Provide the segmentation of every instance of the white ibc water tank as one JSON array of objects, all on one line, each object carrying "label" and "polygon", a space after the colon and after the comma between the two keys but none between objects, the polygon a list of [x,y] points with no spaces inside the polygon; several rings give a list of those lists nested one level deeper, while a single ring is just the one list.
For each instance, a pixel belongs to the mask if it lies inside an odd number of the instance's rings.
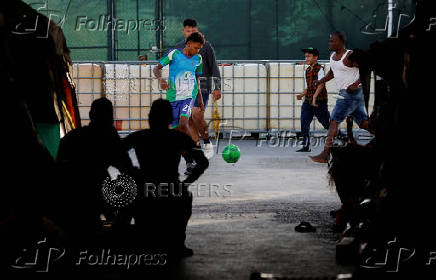
[{"label": "white ibc water tank", "polygon": [[[222,97],[218,104],[221,117],[226,128],[245,129],[249,130],[266,129],[266,122],[264,119],[266,116],[266,69],[265,65],[257,63],[251,63],[249,64],[242,64],[224,65],[220,66]],[[206,111],[206,117],[210,117],[211,110]],[[212,105],[212,101],[208,104]]]},{"label": "white ibc water tank", "polygon": [[92,101],[100,97],[104,91],[102,86],[103,82],[103,75],[101,66],[99,64],[87,63],[80,63],[82,64],[74,63],[72,69],[72,77],[74,82],[76,86],[76,94],[81,120],[82,118],[82,125],[87,125],[89,122],[88,117],[89,119],[89,112]]}]

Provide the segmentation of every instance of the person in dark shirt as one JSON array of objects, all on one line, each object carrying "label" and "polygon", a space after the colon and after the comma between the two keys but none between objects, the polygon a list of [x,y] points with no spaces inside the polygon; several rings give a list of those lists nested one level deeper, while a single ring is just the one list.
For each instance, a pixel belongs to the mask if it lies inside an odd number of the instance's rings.
[{"label": "person in dark shirt", "polygon": [[112,166],[118,169],[121,174],[130,173],[134,170],[128,154],[123,148],[121,139],[113,125],[113,107],[111,101],[105,98],[100,98],[93,101],[89,115],[91,120],[89,125],[71,131],[61,139],[57,160],[64,171],[65,183],[68,187],[64,190],[62,202],[64,202],[62,206],[65,210],[63,221],[68,229],[74,234],[91,234],[101,228],[100,214],[111,215],[112,211],[102,198],[102,185],[105,179],[109,177],[108,168]]},{"label": "person in dark shirt", "polygon": [[[133,133],[123,139],[126,151],[134,148],[140,167],[140,177],[137,182],[139,189],[134,218],[142,239],[147,240],[160,240],[166,248],[183,257],[192,255],[193,251],[185,246],[186,228],[192,209],[192,195],[188,189],[189,184],[197,180],[209,164],[208,160],[190,137],[185,133],[169,128],[172,121],[172,108],[170,102],[161,98],[153,102],[149,116],[150,129],[142,130]],[[178,170],[182,152],[195,160],[196,164],[191,173],[184,181],[180,182]]]}]

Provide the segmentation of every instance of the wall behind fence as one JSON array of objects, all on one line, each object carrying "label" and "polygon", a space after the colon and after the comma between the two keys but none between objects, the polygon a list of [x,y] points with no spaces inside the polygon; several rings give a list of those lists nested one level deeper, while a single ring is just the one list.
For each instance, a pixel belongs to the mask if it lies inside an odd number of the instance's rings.
[{"label": "wall behind fence", "polygon": [[[300,131],[300,117],[302,101],[296,100],[296,95],[302,92],[304,88],[304,74],[305,66],[299,61],[252,61],[219,61],[220,65],[222,97],[216,104],[221,118],[221,129],[226,131],[235,130],[250,132],[264,132],[276,130]],[[130,131],[148,128],[148,114],[150,110],[151,103],[158,98],[165,98],[165,92],[158,87],[158,82],[153,76],[152,69],[157,62],[149,62],[145,64],[137,62],[83,62],[73,64],[73,78],[76,85],[79,107],[83,124],[87,124],[89,120],[88,114],[92,101],[104,94],[113,102],[117,129],[123,131]],[[333,80],[326,84],[329,95],[328,105],[331,112],[336,101],[337,92]],[[205,114],[207,122],[212,123],[213,101],[211,97]],[[374,99],[374,81],[372,77],[369,112],[372,111]],[[315,130],[323,130],[322,126],[316,120],[311,127]],[[168,67],[164,67],[163,72],[163,77],[168,78]],[[328,72],[329,66],[326,62],[322,62]]]}]

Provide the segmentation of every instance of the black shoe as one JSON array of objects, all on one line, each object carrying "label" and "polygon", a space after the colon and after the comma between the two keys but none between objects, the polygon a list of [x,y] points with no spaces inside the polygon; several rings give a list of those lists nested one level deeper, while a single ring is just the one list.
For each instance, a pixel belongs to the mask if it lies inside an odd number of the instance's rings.
[{"label": "black shoe", "polygon": [[311,152],[310,146],[308,145],[306,146],[304,146],[295,152]]},{"label": "black shoe", "polygon": [[193,256],[194,253],[192,249],[185,246],[182,250],[181,249],[180,256],[183,258]]},{"label": "black shoe", "polygon": [[193,170],[195,166],[195,163],[191,162],[193,163],[187,163],[186,166],[186,170],[184,174],[187,175],[191,175]]},{"label": "black shoe", "polygon": [[185,246],[183,246],[178,249],[173,251],[173,254],[172,254],[175,259],[179,259],[188,257],[193,256],[194,253],[193,250]]}]

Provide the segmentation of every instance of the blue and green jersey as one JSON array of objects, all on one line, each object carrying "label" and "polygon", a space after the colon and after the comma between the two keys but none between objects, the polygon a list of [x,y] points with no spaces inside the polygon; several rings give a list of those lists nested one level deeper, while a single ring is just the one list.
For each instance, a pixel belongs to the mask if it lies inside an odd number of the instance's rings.
[{"label": "blue and green jersey", "polygon": [[166,99],[171,102],[193,98],[195,101],[198,91],[197,79],[196,76],[202,75],[202,57],[198,54],[188,58],[182,51],[175,49],[160,59],[159,63],[163,66],[169,65],[169,76],[168,81],[169,87],[166,93]]}]

